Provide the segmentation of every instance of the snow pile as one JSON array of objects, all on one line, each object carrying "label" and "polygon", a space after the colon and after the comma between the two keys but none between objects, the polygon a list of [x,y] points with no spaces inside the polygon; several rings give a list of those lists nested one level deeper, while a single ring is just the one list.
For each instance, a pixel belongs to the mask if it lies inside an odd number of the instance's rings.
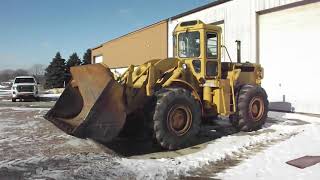
[{"label": "snow pile", "polygon": [[61,95],[64,89],[65,88],[56,88],[54,89],[50,89],[40,93],[39,96],[42,99],[57,100]]},{"label": "snow pile", "polygon": [[44,93],[47,94],[61,94],[64,90],[64,88],[53,88],[55,89],[50,89],[45,91]]},{"label": "snow pile", "polygon": [[39,97],[44,98],[58,98],[62,95],[60,94],[39,94]]},{"label": "snow pile", "polygon": [[291,114],[286,114],[284,118],[293,119],[301,119],[305,121],[311,123],[305,125],[301,129],[303,132],[292,138],[277,144],[267,149],[244,161],[236,167],[229,169],[222,173],[218,174],[218,178],[225,179],[280,179],[284,180],[286,179],[290,180],[294,178],[295,179],[299,179],[318,180],[320,176],[320,163],[302,170],[284,163],[293,159],[308,155],[320,156],[320,118],[311,117],[303,115]]},{"label": "snow pile", "polygon": [[[279,117],[278,113],[270,113],[271,116],[274,116],[280,120],[278,124],[266,124],[266,127],[257,132],[247,133],[243,133],[242,137],[238,134],[230,135],[216,140],[209,143],[205,149],[196,153],[183,156],[171,159],[143,159],[145,160],[137,159],[130,159],[122,158],[119,162],[131,171],[136,172],[137,178],[140,179],[152,179],[156,176],[156,179],[164,179],[181,175],[187,175],[192,170],[206,165],[212,163],[231,158],[236,158],[240,155],[249,151],[256,146],[263,144],[269,144],[273,142],[291,140],[288,142],[296,142],[295,136],[301,134],[301,140],[307,141],[308,137],[303,135],[307,131],[314,136],[313,140],[315,141],[319,141],[320,134],[314,132],[316,128],[311,128],[315,124],[304,124],[302,125],[296,124],[296,121],[290,121],[290,119],[302,119],[308,123],[320,122],[320,118],[313,118],[306,116],[294,114],[287,114],[283,117]],[[229,179],[243,179],[238,175],[244,172],[242,171]],[[299,141],[296,145],[301,150],[306,147],[305,143],[299,145]],[[320,154],[318,142],[313,148],[317,150]],[[291,148],[282,149],[282,152],[292,151]],[[251,162],[252,167],[260,164],[257,162]],[[286,159],[283,163],[286,161],[298,157],[294,156]],[[278,149],[275,149],[271,157],[274,157]],[[223,180],[225,175],[220,175]],[[264,160],[259,163],[263,164],[265,160]],[[254,135],[254,133],[258,133],[258,135]],[[244,169],[247,168],[245,165]]]},{"label": "snow pile", "polygon": [[9,87],[8,86],[4,86],[0,84],[0,89],[4,89]]},{"label": "snow pile", "polygon": [[4,84],[4,83],[3,81],[0,85],[0,98],[2,98],[6,97],[11,96],[11,91],[10,87]]},{"label": "snow pile", "polygon": [[0,99],[2,97],[6,97],[11,96],[11,90],[6,90],[0,89]]}]

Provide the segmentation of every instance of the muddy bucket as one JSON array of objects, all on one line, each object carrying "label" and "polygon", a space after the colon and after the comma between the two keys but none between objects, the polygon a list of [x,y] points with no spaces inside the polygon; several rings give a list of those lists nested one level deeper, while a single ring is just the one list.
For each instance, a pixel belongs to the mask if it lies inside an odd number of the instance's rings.
[{"label": "muddy bucket", "polygon": [[82,138],[90,138],[102,142],[108,142],[118,135],[124,125],[126,117],[124,99],[124,91],[122,86],[114,80],[113,75],[108,67],[101,64],[94,64],[90,65],[86,65],[71,68],[71,73],[72,79],[52,109],[45,115],[45,119],[50,121],[59,128],[65,132],[71,135]]}]

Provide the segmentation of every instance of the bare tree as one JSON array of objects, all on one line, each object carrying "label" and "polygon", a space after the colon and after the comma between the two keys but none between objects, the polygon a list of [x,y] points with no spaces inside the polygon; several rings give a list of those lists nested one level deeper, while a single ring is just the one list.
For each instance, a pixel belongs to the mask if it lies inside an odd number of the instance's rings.
[{"label": "bare tree", "polygon": [[13,79],[17,76],[20,76],[29,75],[28,71],[27,71],[23,69],[19,69],[15,70],[8,69],[0,71],[0,81],[3,82],[8,81]]},{"label": "bare tree", "polygon": [[37,77],[38,76],[43,76],[45,72],[45,65],[41,64],[35,64],[29,69],[29,73]]},{"label": "bare tree", "polygon": [[15,71],[7,69],[5,70],[0,71],[0,82],[4,82],[7,81],[13,76],[14,72]]},{"label": "bare tree", "polygon": [[44,84],[45,80],[44,76],[45,72],[45,67],[46,69],[45,65],[41,64],[34,64],[29,70],[29,74],[33,75],[37,80],[40,84]]},{"label": "bare tree", "polygon": [[17,69],[14,73],[15,78],[17,76],[24,76],[29,75],[28,71],[23,69]]}]

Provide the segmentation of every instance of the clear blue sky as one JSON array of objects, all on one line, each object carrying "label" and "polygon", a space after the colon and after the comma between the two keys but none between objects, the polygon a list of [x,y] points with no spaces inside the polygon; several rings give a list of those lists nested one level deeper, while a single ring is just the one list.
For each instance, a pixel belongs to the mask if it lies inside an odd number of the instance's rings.
[{"label": "clear blue sky", "polygon": [[213,1],[214,0],[114,0],[110,1],[106,0],[1,0],[0,5],[0,69],[17,68],[28,68],[33,64],[42,64],[47,65],[59,50],[64,58],[68,59],[72,52],[77,52],[82,59],[83,54],[86,49],[94,47],[104,42],[145,26],[189,10]]}]

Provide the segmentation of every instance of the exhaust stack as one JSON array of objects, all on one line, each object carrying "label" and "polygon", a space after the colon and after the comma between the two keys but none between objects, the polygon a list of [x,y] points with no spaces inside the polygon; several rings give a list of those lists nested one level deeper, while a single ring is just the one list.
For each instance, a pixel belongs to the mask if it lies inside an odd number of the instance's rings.
[{"label": "exhaust stack", "polygon": [[239,40],[234,41],[237,43],[237,63],[241,63],[241,41]]}]

